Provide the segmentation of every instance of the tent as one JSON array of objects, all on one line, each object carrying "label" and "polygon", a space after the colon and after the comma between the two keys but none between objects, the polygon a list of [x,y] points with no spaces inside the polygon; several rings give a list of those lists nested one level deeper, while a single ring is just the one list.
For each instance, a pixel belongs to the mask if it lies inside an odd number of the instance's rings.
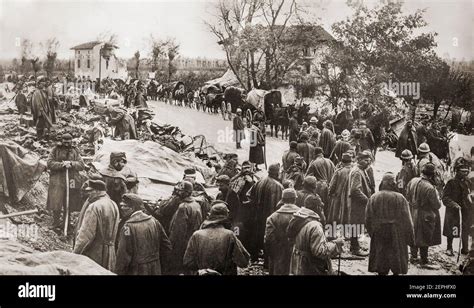
[{"label": "tent", "polygon": [[218,85],[221,87],[237,86],[241,85],[233,71],[229,69],[224,73],[224,75],[220,77],[206,82],[206,84],[213,85]]}]

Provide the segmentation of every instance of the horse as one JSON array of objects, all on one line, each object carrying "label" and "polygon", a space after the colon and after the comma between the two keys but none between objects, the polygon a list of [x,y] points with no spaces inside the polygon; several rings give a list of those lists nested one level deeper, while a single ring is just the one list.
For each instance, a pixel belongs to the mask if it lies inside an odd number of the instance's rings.
[{"label": "horse", "polygon": [[371,131],[374,138],[374,158],[378,147],[382,146],[383,143],[386,136],[386,132],[390,130],[389,111],[385,109],[373,115],[368,117],[366,121],[367,122],[367,126]]},{"label": "horse", "polygon": [[216,93],[210,93],[206,95],[206,108],[207,112],[217,114],[219,111],[219,107],[220,109],[223,101],[224,103],[224,94],[222,93],[214,94]]},{"label": "horse", "polygon": [[267,122],[270,126],[271,137],[273,137],[273,132],[275,129],[275,137],[278,137],[278,133],[281,129],[282,133],[282,139],[283,139],[288,137],[289,115],[289,107],[283,107],[282,102],[281,91],[271,91],[266,93],[264,97],[264,107],[265,115]]},{"label": "horse", "polygon": [[304,122],[305,122],[309,123],[310,117],[310,113],[309,115],[310,108],[309,104],[306,104],[304,103],[299,106],[301,107],[294,107],[297,112],[297,118],[298,122],[300,125]]},{"label": "horse", "polygon": [[184,88],[185,87],[180,87],[179,89],[175,90],[173,94],[173,98],[175,102],[175,105],[179,105],[183,106],[184,103],[186,99],[186,94]]},{"label": "horse", "polygon": [[158,87],[157,84],[153,81],[151,81],[148,85],[146,89],[147,90],[148,98],[155,101],[157,100],[157,91]]},{"label": "horse", "polygon": [[186,103],[187,107],[192,108],[194,108],[193,104],[194,100],[194,91],[189,91],[186,96],[187,100]]}]

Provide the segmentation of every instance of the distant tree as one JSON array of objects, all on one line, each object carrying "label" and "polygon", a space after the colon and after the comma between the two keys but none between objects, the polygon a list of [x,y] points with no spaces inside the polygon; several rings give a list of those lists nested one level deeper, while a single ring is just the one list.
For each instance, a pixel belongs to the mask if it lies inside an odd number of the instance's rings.
[{"label": "distant tree", "polygon": [[[444,117],[446,119],[450,111],[452,106],[454,106],[465,109],[470,111],[472,110],[472,106],[474,90],[473,88],[474,84],[474,79],[472,73],[461,71],[455,69],[451,69],[447,78],[444,82],[445,84],[440,86],[446,90],[444,97],[445,101],[448,105],[448,108]],[[474,117],[471,111],[471,118]],[[471,127],[473,123],[471,119]]]},{"label": "distant tree", "polygon": [[30,60],[33,56],[33,43],[28,39],[24,39],[21,41],[20,50],[21,69],[21,73],[24,74],[28,73],[29,69],[28,65],[30,61]]},{"label": "distant tree", "polygon": [[41,43],[41,47],[45,50],[46,56],[45,63],[44,61],[43,67],[46,72],[48,77],[52,77],[53,71],[54,71],[57,58],[57,50],[59,46],[59,42],[56,38],[52,38],[47,40],[45,41],[47,42]]},{"label": "distant tree", "polygon": [[107,44],[115,46],[118,45],[118,36],[117,34],[110,31],[104,31],[100,33],[99,33],[96,39],[101,42],[107,43]]},{"label": "distant tree", "polygon": [[179,80],[183,82],[185,85],[186,89],[191,90],[195,90],[201,87],[205,84],[205,82],[219,77],[222,74],[219,72],[202,72],[196,73],[191,71],[182,74],[179,76]]},{"label": "distant tree", "polygon": [[139,74],[140,58],[140,52],[137,50],[134,55],[135,65],[136,77],[137,79],[139,78]]},{"label": "distant tree", "polygon": [[[242,87],[249,91],[252,87],[274,88],[284,84],[290,72],[303,56],[302,52],[304,48],[319,43],[321,38],[317,32],[316,24],[305,14],[306,8],[311,6],[313,13],[316,2],[308,2],[292,0],[236,0],[230,1],[222,0],[216,3],[213,22],[206,22],[209,29],[217,38],[225,53],[229,67],[234,72]],[[290,74],[298,73],[294,71]]]},{"label": "distant tree", "polygon": [[[423,16],[425,10],[419,10],[412,14],[405,15],[402,11],[402,3],[397,1],[390,1],[370,9],[360,1],[348,1],[348,5],[355,10],[354,14],[345,20],[336,23],[331,27],[336,37],[343,45],[347,54],[351,57],[356,65],[349,72],[352,78],[351,95],[356,97],[360,101],[366,99],[373,104],[378,104],[378,107],[384,107],[390,99],[380,91],[381,84],[390,82],[422,82],[428,71],[432,71],[434,61],[435,33],[427,33],[422,30],[427,24]],[[419,101],[412,96],[404,96],[405,101],[414,107],[413,113]]]},{"label": "distant tree", "polygon": [[30,59],[30,61],[32,65],[34,73],[35,78],[37,77],[37,73],[40,71],[41,67],[41,62],[39,61],[39,57],[34,58]]},{"label": "distant tree", "polygon": [[167,43],[166,41],[155,38],[151,33],[150,36],[149,41],[150,49],[150,53],[149,57],[150,57],[151,69],[154,73],[155,72],[159,69],[159,60],[165,56],[166,54],[166,47]]},{"label": "distant tree", "polygon": [[17,58],[14,58],[12,61],[11,67],[12,69],[13,70],[17,72],[21,72],[21,65],[19,63]]},{"label": "distant tree", "polygon": [[173,76],[177,70],[176,66],[173,62],[175,59],[179,54],[179,50],[180,46],[175,40],[176,39],[168,39],[166,43],[166,51],[168,58],[168,82],[171,82]]}]

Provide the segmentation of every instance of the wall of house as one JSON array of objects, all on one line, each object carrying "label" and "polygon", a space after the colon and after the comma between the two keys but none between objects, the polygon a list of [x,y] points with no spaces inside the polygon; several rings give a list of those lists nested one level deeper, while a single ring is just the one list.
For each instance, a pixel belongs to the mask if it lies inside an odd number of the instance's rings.
[{"label": "wall of house", "polygon": [[[112,56],[107,60],[99,56],[101,46],[101,43],[88,50],[75,50],[74,65],[74,75],[77,77],[81,77],[83,76],[88,77],[92,80],[96,80],[99,76],[99,62],[100,64],[100,77],[103,79],[108,77],[113,78],[127,78],[127,72],[126,68],[116,57]],[[80,67],[79,64],[79,59],[80,61]]]}]

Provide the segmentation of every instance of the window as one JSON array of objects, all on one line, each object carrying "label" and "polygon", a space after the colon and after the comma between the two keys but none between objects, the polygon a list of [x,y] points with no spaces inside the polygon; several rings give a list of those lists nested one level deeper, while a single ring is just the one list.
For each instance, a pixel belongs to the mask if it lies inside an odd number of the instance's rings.
[{"label": "window", "polygon": [[87,68],[90,68],[90,59],[87,59]]},{"label": "window", "polygon": [[77,61],[77,67],[80,68],[81,67],[80,63],[81,65],[80,60],[79,58]]},{"label": "window", "polygon": [[306,74],[310,74],[311,72],[311,64],[310,63],[306,63],[305,65],[306,69]]},{"label": "window", "polygon": [[77,53],[80,54],[80,50],[78,50]]},{"label": "window", "polygon": [[109,60],[106,60],[106,69],[108,69],[109,65]]}]

